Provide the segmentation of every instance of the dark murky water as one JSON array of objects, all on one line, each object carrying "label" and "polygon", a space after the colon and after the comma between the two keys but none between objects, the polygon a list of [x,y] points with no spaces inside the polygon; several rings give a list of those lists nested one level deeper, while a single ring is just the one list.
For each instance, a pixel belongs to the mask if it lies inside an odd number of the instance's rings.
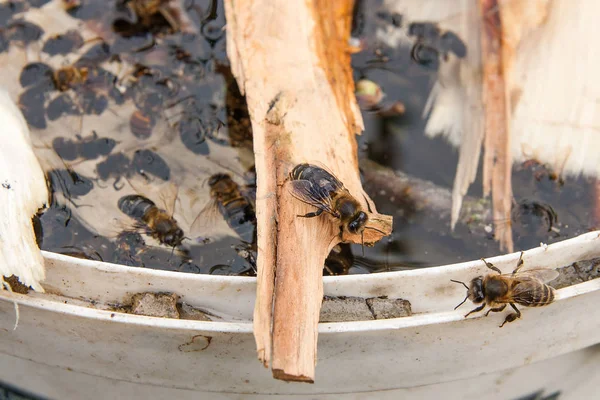
[{"label": "dark murky water", "polygon": [[[178,13],[167,9],[144,14],[123,2],[112,2],[108,13],[106,1],[85,1],[67,12],[86,23],[95,22],[100,34],[106,32],[106,40],[74,65],[86,69],[85,75],[61,82],[54,73],[37,64],[31,70],[46,72],[22,75],[23,92],[21,108],[32,126],[43,128],[47,122],[65,115],[102,114],[109,104],[135,103],[136,109],[130,120],[131,133],[141,141],[153,135],[157,116],[168,104],[191,98],[197,100],[184,107],[184,116],[172,127],[187,149],[201,158],[209,155],[208,141],[235,147],[251,147],[251,134],[247,111],[229,69],[225,49],[224,10],[221,2],[201,1],[186,2],[186,12],[201,33],[183,33],[172,22]],[[254,220],[248,216],[247,205],[253,203],[252,173],[245,177],[247,187],[232,187],[230,192],[213,191],[220,218],[226,218],[234,232],[244,232],[245,238],[229,237],[188,246],[146,248],[144,237],[151,233],[149,218],[139,217],[138,236],[128,236],[115,240],[93,234],[71,215],[71,208],[78,206],[77,197],[87,194],[97,182],[110,182],[117,191],[121,181],[136,174],[168,182],[173,172],[160,156],[147,149],[137,150],[132,157],[112,151],[111,143],[96,137],[72,138],[53,143],[54,150],[65,160],[98,158],[97,176],[86,177],[65,169],[49,173],[53,189],[71,200],[66,204],[55,204],[40,217],[43,249],[74,256],[146,267],[196,273],[229,274],[253,274],[256,246],[251,242]],[[360,156],[419,179],[431,181],[442,190],[451,190],[459,153],[442,138],[430,139],[423,134],[425,123],[422,114],[430,90],[435,80],[439,62],[437,53],[420,49],[416,52],[406,48],[390,49],[377,42],[373,31],[381,24],[402,25],[402,16],[382,13],[372,7],[356,12],[354,35],[365,40],[366,49],[352,57],[356,80],[367,78],[381,85],[389,100],[403,102],[405,111],[401,116],[383,116],[379,113],[363,112],[366,131],[358,138]],[[500,252],[491,232],[477,233],[467,225],[459,224],[451,233],[448,221],[438,220],[397,200],[399,193],[391,193],[366,180],[365,188],[382,213],[394,215],[394,233],[361,254],[360,246],[341,246],[331,257],[325,273],[363,273],[446,264],[495,255]],[[582,178],[560,181],[542,165],[527,163],[513,168],[514,211],[513,224],[516,251],[575,236],[593,228],[594,181]],[[3,46],[22,45],[39,33],[35,28],[12,19],[15,10],[5,7],[0,10],[0,26],[7,26],[0,39]],[[98,66],[102,62],[118,62],[122,58],[136,65],[133,82],[125,91],[113,90],[118,79]],[[50,54],[61,54],[81,46],[81,39],[72,31],[45,43],[42,50]],[[216,108],[206,102],[217,91],[226,91],[225,107]],[[224,87],[218,88],[203,84],[205,76],[221,74]],[[442,44],[459,55],[462,49],[449,33]],[[482,190],[480,172],[468,195],[479,199]],[[46,101],[50,92],[73,93],[68,99]],[[72,98],[86,107],[75,107]]]},{"label": "dark murky water", "polygon": [[[360,157],[366,157],[392,169],[402,171],[408,175],[430,181],[451,192],[458,159],[458,150],[441,137],[430,139],[423,134],[426,123],[422,116],[428,96],[437,76],[436,66],[415,63],[408,48],[390,49],[373,38],[377,26],[402,23],[401,16],[378,12],[371,5],[363,10],[360,24],[355,24],[354,33],[365,39],[368,49],[353,56],[355,79],[369,79],[380,85],[389,100],[400,101],[405,105],[405,114],[394,117],[382,117],[376,114],[363,112],[366,129],[359,139]],[[564,182],[556,177],[554,172],[533,161],[513,166],[513,190],[515,203],[512,220],[515,252],[539,246],[541,242],[548,244],[584,233],[595,228],[593,215],[595,192],[595,180],[590,178],[568,178]],[[394,232],[388,240],[383,240],[367,251],[367,257],[390,265],[406,263],[412,266],[442,265],[501,254],[498,244],[493,239],[493,234],[474,234],[468,226],[458,224],[452,233],[449,228],[449,222],[435,224],[424,212],[415,214],[404,208],[398,208],[390,199],[391,193],[382,194],[379,189],[365,182],[365,188],[375,201],[380,212],[394,214]],[[481,160],[478,174],[467,195],[480,199],[482,193]],[[361,250],[353,246],[354,253]]]}]

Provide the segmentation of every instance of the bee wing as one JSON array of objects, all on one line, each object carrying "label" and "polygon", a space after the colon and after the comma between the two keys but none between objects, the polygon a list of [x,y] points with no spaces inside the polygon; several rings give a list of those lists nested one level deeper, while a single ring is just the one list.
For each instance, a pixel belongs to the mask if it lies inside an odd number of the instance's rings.
[{"label": "bee wing", "polygon": [[243,196],[247,199],[251,206],[253,210],[256,210],[256,188],[252,187],[246,187],[241,190],[242,197]]},{"label": "bee wing", "polygon": [[327,189],[313,184],[307,180],[293,180],[288,182],[292,189],[291,194],[299,200],[322,210],[332,215],[336,215],[337,213],[333,208],[332,200]]},{"label": "bee wing", "polygon": [[192,223],[190,230],[190,234],[193,238],[197,237],[202,233],[207,231],[207,228],[215,224],[218,218],[219,212],[217,199],[211,199],[202,209],[198,214]]},{"label": "bee wing", "polygon": [[521,276],[518,279],[517,283],[513,288],[511,295],[509,297],[510,302],[514,302],[526,306],[533,306],[547,304],[549,298],[546,285],[541,285],[540,280],[532,275]]},{"label": "bee wing", "polygon": [[505,274],[510,277],[522,279],[525,278],[532,278],[540,281],[544,283],[549,282],[553,280],[559,276],[559,272],[553,269],[545,268],[531,268],[533,269],[528,269],[520,271],[513,275],[511,274]]},{"label": "bee wing", "polygon": [[145,234],[147,230],[144,224],[129,217],[124,216],[119,218],[115,218],[114,223],[114,234],[106,236],[113,240],[116,240],[121,233],[126,232],[130,232],[134,233]]},{"label": "bee wing", "polygon": [[165,205],[165,209],[169,215],[173,216],[176,208],[179,192],[179,187],[175,184],[170,182],[166,187],[166,190],[162,190],[159,196]]}]

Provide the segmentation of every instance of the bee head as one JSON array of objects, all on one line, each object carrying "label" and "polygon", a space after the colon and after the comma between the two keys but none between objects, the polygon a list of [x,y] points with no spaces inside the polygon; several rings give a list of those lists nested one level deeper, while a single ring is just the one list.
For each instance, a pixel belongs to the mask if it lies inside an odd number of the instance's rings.
[{"label": "bee head", "polygon": [[358,233],[362,231],[363,230],[368,219],[368,217],[366,213],[362,211],[359,211],[350,222],[348,225],[348,230],[352,233]]},{"label": "bee head", "polygon": [[340,215],[340,219],[343,224],[346,225],[349,232],[354,234],[362,232],[368,219],[368,217],[366,213],[362,211],[360,205],[351,197],[347,197],[339,200],[337,205],[337,209]]},{"label": "bee head", "polygon": [[219,173],[212,175],[209,179],[209,186],[212,187],[214,186],[221,181],[231,179],[229,175],[224,173]]},{"label": "bee head", "polygon": [[483,276],[475,277],[471,282],[469,287],[464,282],[455,280],[451,280],[452,282],[457,283],[463,285],[467,289],[467,293],[463,301],[454,308],[455,310],[461,306],[468,298],[474,303],[479,303],[483,302],[485,297],[483,287]]},{"label": "bee head", "polygon": [[164,237],[164,243],[169,246],[174,246],[172,247],[179,245],[183,239],[184,235],[184,234],[181,228],[177,228],[167,233]]},{"label": "bee head", "polygon": [[473,278],[468,291],[467,296],[473,303],[477,304],[483,302],[485,298],[483,284],[483,276],[478,276],[480,277]]}]

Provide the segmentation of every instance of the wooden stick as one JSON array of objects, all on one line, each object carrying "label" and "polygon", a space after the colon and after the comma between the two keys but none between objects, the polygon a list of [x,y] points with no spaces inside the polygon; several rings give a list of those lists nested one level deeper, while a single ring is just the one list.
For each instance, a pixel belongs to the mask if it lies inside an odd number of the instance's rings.
[{"label": "wooden stick", "polygon": [[[316,210],[291,197],[286,181],[290,170],[299,163],[306,162],[324,166],[338,177],[354,197],[361,202],[365,211],[375,209],[362,190],[358,172],[355,135],[363,129],[362,119],[355,99],[348,43],[353,1],[302,0],[225,0],[227,22],[227,48],[233,72],[241,91],[246,94],[253,129],[257,176],[258,274],[257,296],[254,317],[254,330],[259,359],[267,366],[271,364],[274,376],[280,379],[310,382],[314,380],[318,317],[323,294],[321,278],[323,263],[329,251],[339,240],[339,221],[326,215],[309,219],[298,218],[297,215]],[[368,229],[364,232],[365,243],[374,242],[391,232],[391,217],[370,213],[369,225],[380,231]],[[355,235],[344,240],[361,243],[361,235]]]},{"label": "wooden stick", "polygon": [[[483,94],[485,122],[484,126],[485,134],[485,148],[483,170],[483,183],[484,195],[488,195],[491,189],[492,197],[493,215],[495,221],[510,221],[512,198],[511,173],[512,162],[511,143],[508,122],[508,111],[506,103],[506,92],[504,76],[502,42],[502,23],[498,9],[499,5],[497,0],[480,0],[480,7],[483,21],[482,31]],[[512,252],[514,247],[510,223],[501,222],[494,224],[495,237],[499,242],[501,248]]]}]

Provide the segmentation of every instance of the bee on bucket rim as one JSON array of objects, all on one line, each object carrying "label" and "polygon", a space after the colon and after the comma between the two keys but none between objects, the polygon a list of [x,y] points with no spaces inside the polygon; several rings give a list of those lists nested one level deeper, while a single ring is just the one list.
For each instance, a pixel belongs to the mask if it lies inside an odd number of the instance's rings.
[{"label": "bee on bucket rim", "polygon": [[339,179],[323,168],[306,163],[302,163],[293,168],[289,175],[292,195],[301,201],[317,208],[316,212],[311,212],[298,217],[311,218],[316,217],[325,212],[340,220],[340,237],[343,241],[344,233],[360,234],[362,239],[365,228],[385,233],[366,225],[369,219],[368,214],[364,211],[362,206],[350,193]]},{"label": "bee on bucket rim", "polygon": [[476,304],[483,303],[465,315],[465,318],[475,312],[481,311],[487,306],[491,306],[484,316],[486,316],[491,312],[499,312],[504,310],[508,304],[516,311],[508,315],[500,326],[501,327],[508,322],[512,322],[521,317],[521,312],[516,308],[515,303],[523,306],[534,307],[546,306],[554,301],[554,289],[545,283],[556,278],[559,274],[556,270],[545,268],[536,268],[523,271],[520,270],[523,265],[523,251],[521,254],[517,266],[511,274],[502,274],[498,268],[484,259],[481,259],[489,269],[495,271],[498,275],[490,274],[473,278],[468,286],[463,282],[455,280],[450,281],[461,284],[467,288],[467,294],[465,298],[455,309],[461,306],[468,299]]},{"label": "bee on bucket rim", "polygon": [[127,195],[120,198],[118,202],[118,207],[123,213],[136,220],[140,223],[140,227],[145,229],[147,234],[155,238],[161,243],[171,247],[175,247],[180,245],[184,238],[183,230],[179,227],[176,220],[164,210],[159,208],[152,200],[140,195]]}]

